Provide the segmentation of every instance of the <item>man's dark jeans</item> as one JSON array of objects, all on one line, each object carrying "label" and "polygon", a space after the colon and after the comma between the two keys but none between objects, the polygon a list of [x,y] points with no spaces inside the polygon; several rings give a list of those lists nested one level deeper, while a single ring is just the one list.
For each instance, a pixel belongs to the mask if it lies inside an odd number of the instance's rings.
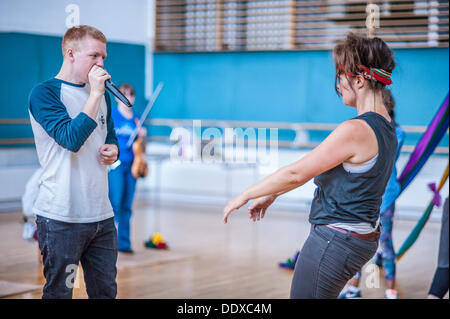
[{"label": "man's dark jeans", "polygon": [[117,291],[116,277],[117,247],[117,233],[114,223],[114,218],[92,223],[69,223],[58,221],[37,215],[37,223],[39,246],[43,257],[44,271],[46,283],[43,289],[43,298],[71,298],[79,261],[83,269],[87,293],[90,298],[115,298]]}]

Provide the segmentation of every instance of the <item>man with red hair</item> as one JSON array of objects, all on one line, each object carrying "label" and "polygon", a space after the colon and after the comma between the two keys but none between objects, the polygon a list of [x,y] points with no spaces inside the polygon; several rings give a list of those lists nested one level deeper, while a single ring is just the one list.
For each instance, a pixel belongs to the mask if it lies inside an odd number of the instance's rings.
[{"label": "man with red hair", "polygon": [[59,73],[54,77],[34,87],[29,98],[29,111],[38,157],[43,170],[39,182],[39,193],[33,207],[33,211],[37,216],[38,241],[43,258],[44,274],[46,281],[43,291],[43,298],[71,298],[77,269],[80,261],[83,269],[86,287],[89,298],[115,298],[117,289],[116,281],[117,241],[117,234],[113,218],[114,214],[108,196],[107,166],[115,162],[118,157],[118,148],[111,115],[111,103],[109,95],[105,91],[105,81],[111,78],[103,68],[106,55],[106,37],[98,30],[90,26],[83,25],[68,29],[63,38],[62,44],[63,62]]}]

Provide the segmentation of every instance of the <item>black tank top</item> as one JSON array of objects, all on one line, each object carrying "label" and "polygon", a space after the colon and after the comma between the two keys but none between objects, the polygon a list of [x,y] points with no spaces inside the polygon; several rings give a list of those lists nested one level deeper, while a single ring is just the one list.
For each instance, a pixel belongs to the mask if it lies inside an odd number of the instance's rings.
[{"label": "black tank top", "polygon": [[317,186],[312,203],[309,219],[310,223],[315,224],[328,224],[341,222],[348,223],[352,223],[369,222],[374,228],[379,215],[380,207],[387,183],[391,175],[395,159],[397,144],[394,121],[389,122],[382,116],[374,112],[367,112],[355,118],[366,121],[375,133],[378,143],[378,157],[375,164],[369,171],[361,173],[348,173],[341,164],[315,177],[314,182]]}]

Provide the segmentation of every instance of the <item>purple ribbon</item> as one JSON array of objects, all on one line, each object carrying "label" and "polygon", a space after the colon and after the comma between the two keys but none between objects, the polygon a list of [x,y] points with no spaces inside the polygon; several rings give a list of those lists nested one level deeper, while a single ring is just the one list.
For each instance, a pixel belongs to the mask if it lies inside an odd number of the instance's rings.
[{"label": "purple ribbon", "polygon": [[428,184],[429,189],[433,192],[434,196],[432,200],[433,204],[438,207],[442,206],[441,205],[441,197],[435,183],[432,183]]},{"label": "purple ribbon", "polygon": [[429,143],[449,105],[449,95],[447,95],[444,101],[428,127],[415,148],[409,159],[398,180],[401,182],[409,173],[420,159]]}]

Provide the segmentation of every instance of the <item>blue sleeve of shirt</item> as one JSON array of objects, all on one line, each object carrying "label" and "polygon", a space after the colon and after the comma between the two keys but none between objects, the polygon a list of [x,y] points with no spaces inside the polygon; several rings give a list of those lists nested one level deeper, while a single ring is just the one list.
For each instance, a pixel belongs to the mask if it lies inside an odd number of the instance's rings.
[{"label": "blue sleeve of shirt", "polygon": [[382,198],[382,203],[380,208],[380,212],[384,212],[389,209],[391,205],[395,203],[395,201],[399,195],[401,190],[400,184],[397,178],[397,172],[395,164],[401,152],[401,149],[405,139],[405,132],[400,126],[396,126],[396,134],[398,143],[396,153],[393,170],[389,180],[386,187],[385,192]]},{"label": "blue sleeve of shirt", "polygon": [[[111,114],[112,114],[111,101],[109,94],[105,91],[105,98],[107,106],[107,136],[105,142],[105,144],[115,144],[117,147],[119,149],[118,140],[115,133],[114,124]],[[117,158],[119,158],[120,152],[119,150],[118,156]]]},{"label": "blue sleeve of shirt", "polygon": [[42,127],[47,133],[51,137],[61,146],[73,152],[77,152],[97,126],[97,123],[86,114],[81,112],[73,119],[70,117],[64,105],[61,101],[59,91],[56,87],[47,86],[42,83],[33,89],[29,98],[29,108],[31,113],[34,118]]},{"label": "blue sleeve of shirt", "polygon": [[396,153],[397,151],[395,161],[397,160],[401,151],[401,149],[403,145],[405,138],[405,132],[400,126],[396,126],[396,134],[398,143]]}]

